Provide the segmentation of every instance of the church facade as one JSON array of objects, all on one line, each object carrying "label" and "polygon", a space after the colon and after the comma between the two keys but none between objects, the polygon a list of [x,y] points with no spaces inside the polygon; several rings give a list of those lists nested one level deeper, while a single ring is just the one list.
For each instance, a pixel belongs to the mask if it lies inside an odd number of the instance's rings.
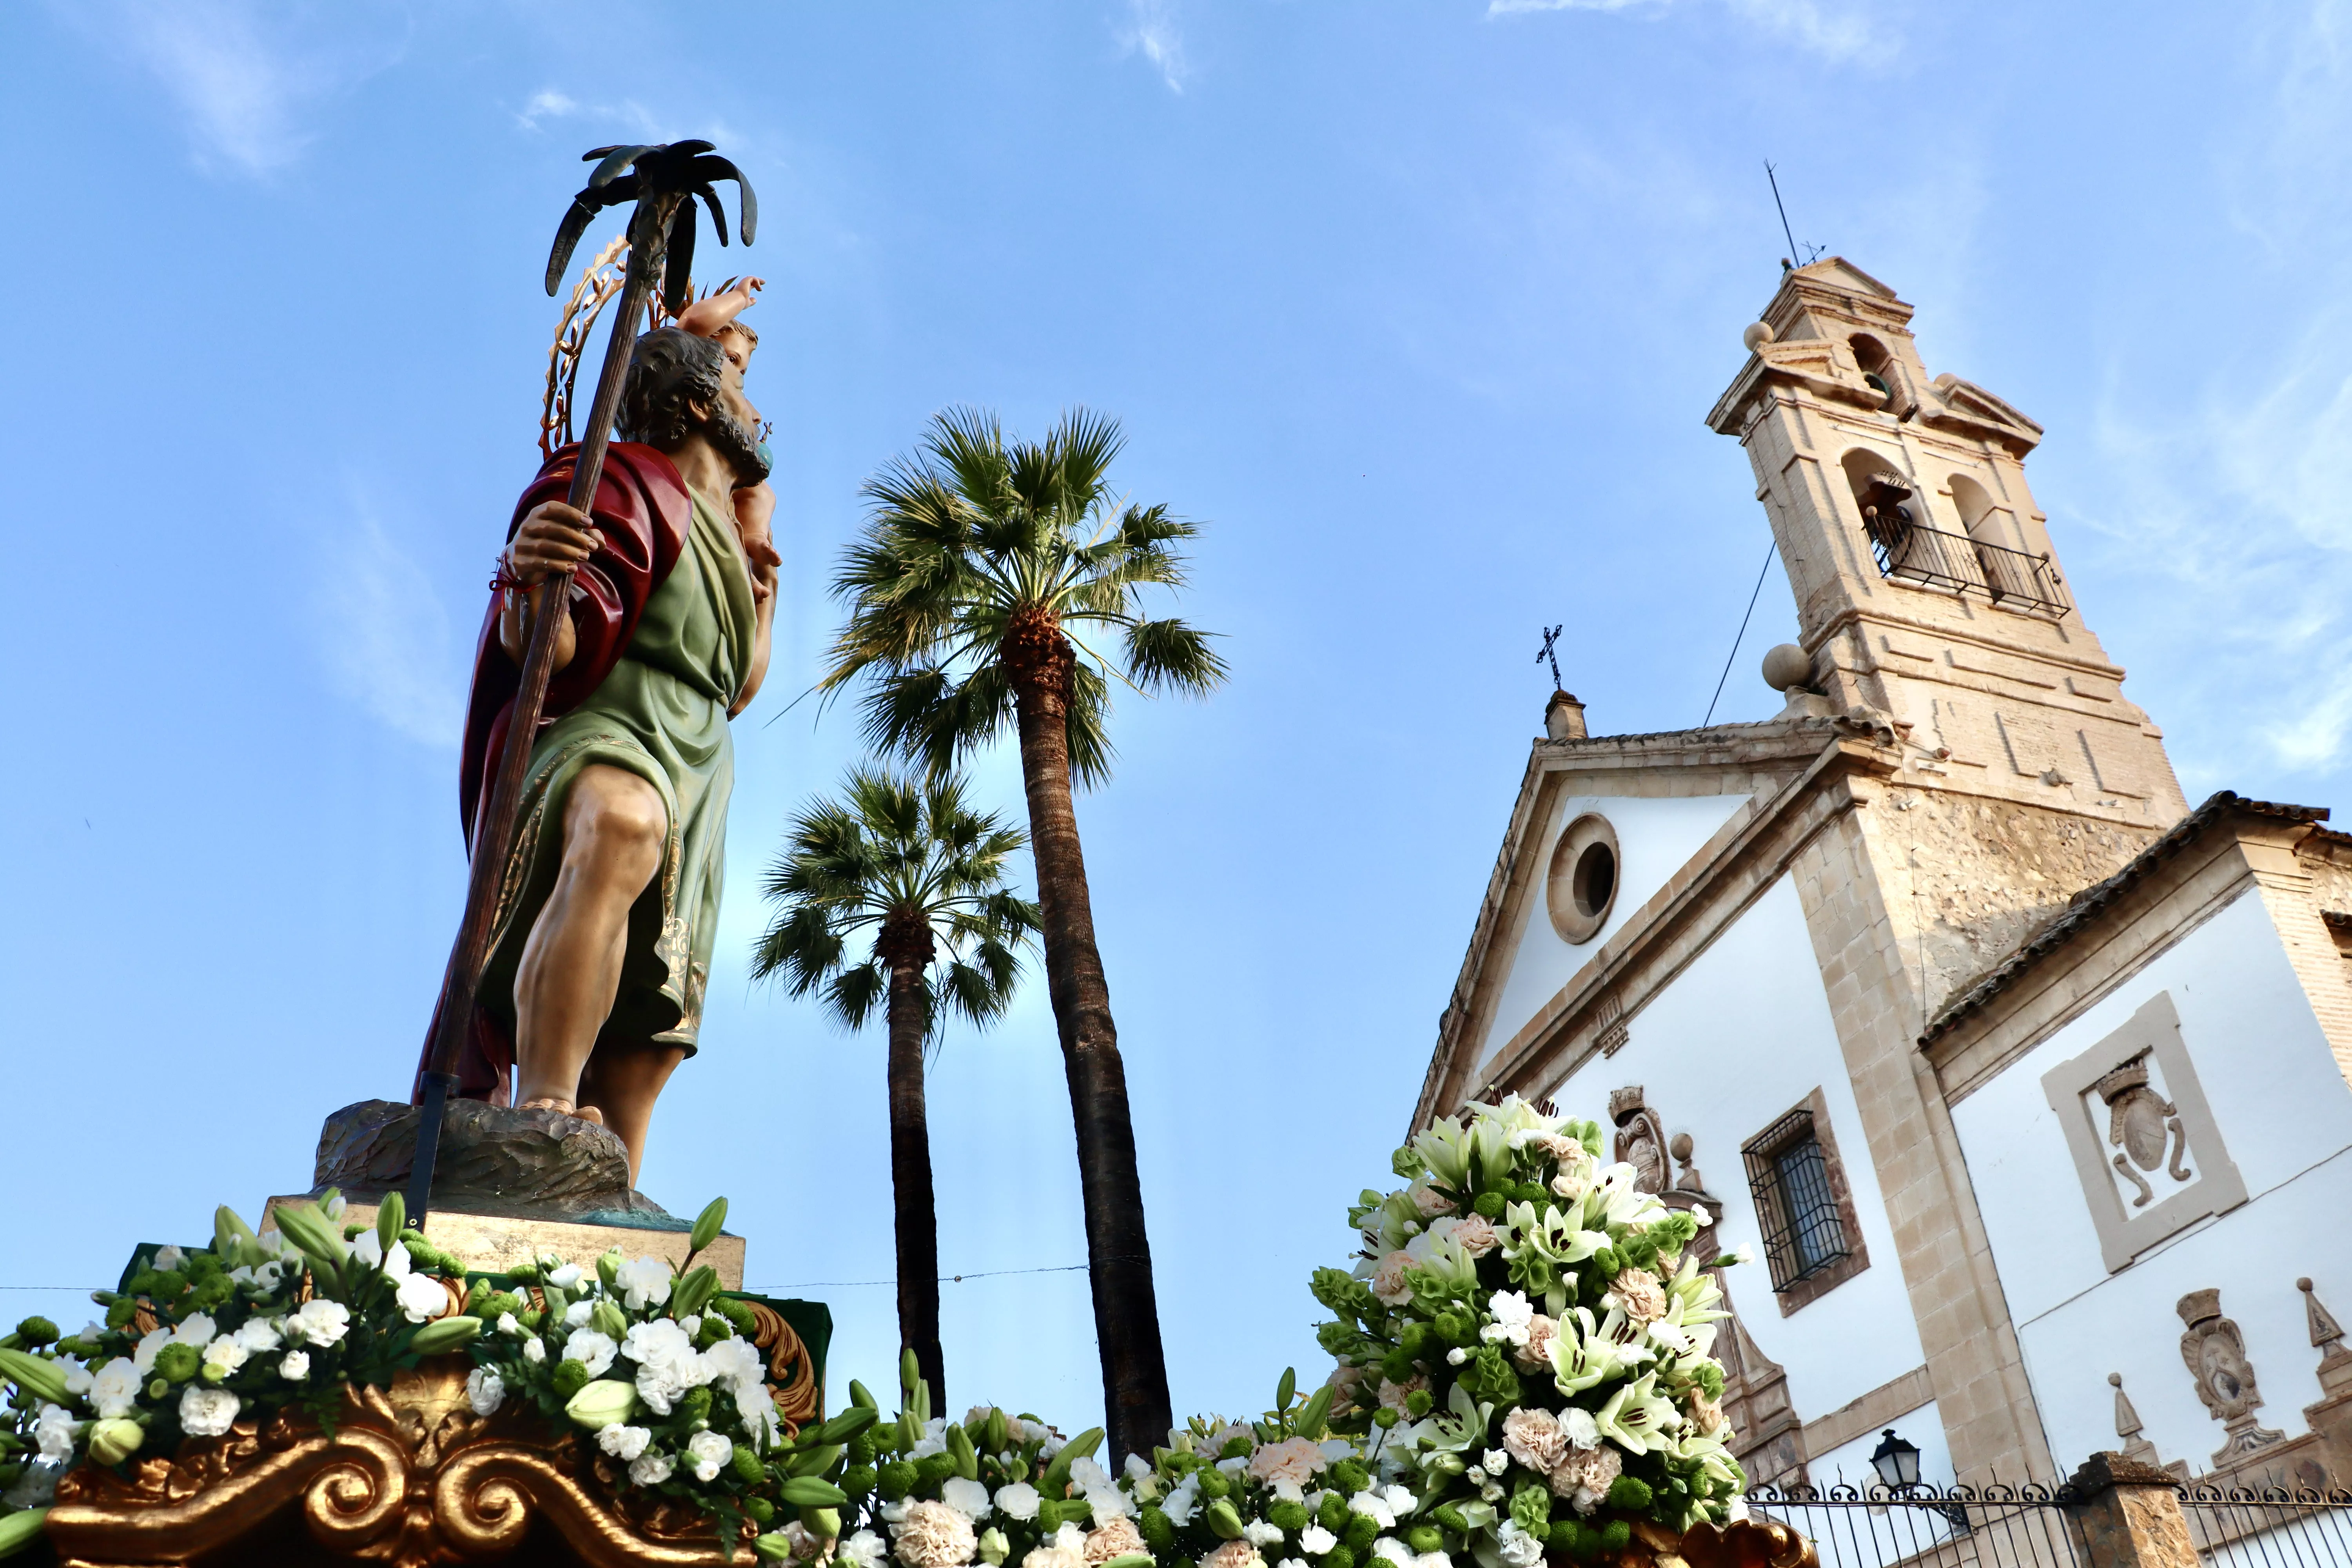
[{"label": "church facade", "polygon": [[1715,1215],[1725,1247],[1748,1243],[1758,1260],[1726,1276],[1734,1318],[1720,1342],[1744,1462],[1755,1480],[1861,1482],[1885,1430],[1919,1447],[1930,1479],[2053,1479],[2097,1449],[2121,1449],[2187,1475],[2352,1485],[2352,1356],[2328,1303],[2352,1309],[2352,1262],[2336,1222],[2352,1209],[2352,842],[2315,809],[2219,795],[2190,809],[2151,721],[2084,621],[2024,473],[2041,427],[1981,386],[1924,368],[1904,302],[1857,267],[1833,257],[1786,272],[1708,424],[1743,444],[1797,602],[1801,645],[1773,649],[1765,674],[1788,702],[1772,721],[1654,734],[1592,735],[1575,699],[1556,693],[1533,751],[1414,1113],[1415,1129],[1475,1100],[1513,1090],[1608,1119],[1644,1186]]}]

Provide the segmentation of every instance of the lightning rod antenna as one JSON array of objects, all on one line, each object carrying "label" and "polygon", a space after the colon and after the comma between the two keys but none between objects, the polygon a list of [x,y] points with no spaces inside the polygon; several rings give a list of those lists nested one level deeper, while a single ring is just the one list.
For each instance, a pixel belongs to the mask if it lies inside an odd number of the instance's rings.
[{"label": "lightning rod antenna", "polygon": [[1769,184],[1789,246],[1789,257],[1792,258],[1801,252],[1793,237],[1793,234],[1785,212],[1785,205],[1777,186],[1777,179],[1775,168],[1768,159],[1765,163]]}]

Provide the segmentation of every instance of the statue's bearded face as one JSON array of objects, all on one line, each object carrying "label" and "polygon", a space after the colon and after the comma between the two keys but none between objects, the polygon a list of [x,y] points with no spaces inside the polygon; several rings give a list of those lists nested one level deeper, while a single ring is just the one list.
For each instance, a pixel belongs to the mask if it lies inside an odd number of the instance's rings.
[{"label": "statue's bearded face", "polygon": [[754,486],[768,479],[771,465],[759,434],[763,421],[743,389],[741,367],[730,357],[722,374],[718,405],[709,411],[703,427],[704,435],[735,471],[739,488]]},{"label": "statue's bearded face", "polygon": [[646,334],[637,342],[624,390],[618,434],[673,453],[692,435],[701,434],[731,467],[739,487],[756,485],[767,477],[769,467],[758,433],[762,421],[743,390],[741,362],[723,353],[719,343],[668,327]]}]

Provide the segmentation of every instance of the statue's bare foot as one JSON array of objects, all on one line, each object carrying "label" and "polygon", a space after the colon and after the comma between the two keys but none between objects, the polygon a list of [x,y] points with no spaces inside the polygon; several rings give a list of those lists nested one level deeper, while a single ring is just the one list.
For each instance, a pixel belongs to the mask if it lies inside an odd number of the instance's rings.
[{"label": "statue's bare foot", "polygon": [[604,1125],[604,1119],[601,1110],[593,1105],[576,1106],[573,1101],[561,1097],[537,1097],[524,1101],[516,1108],[521,1110],[544,1109],[601,1127]]}]

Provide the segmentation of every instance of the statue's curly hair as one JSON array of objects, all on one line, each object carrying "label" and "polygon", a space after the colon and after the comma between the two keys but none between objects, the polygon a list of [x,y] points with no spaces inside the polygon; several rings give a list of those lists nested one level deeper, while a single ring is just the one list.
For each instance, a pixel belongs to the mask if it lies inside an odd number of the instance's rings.
[{"label": "statue's curly hair", "polygon": [[675,447],[699,426],[688,405],[697,402],[714,409],[719,404],[726,361],[719,343],[670,326],[642,334],[635,342],[624,384],[615,434],[621,439],[642,442],[665,450]]}]

